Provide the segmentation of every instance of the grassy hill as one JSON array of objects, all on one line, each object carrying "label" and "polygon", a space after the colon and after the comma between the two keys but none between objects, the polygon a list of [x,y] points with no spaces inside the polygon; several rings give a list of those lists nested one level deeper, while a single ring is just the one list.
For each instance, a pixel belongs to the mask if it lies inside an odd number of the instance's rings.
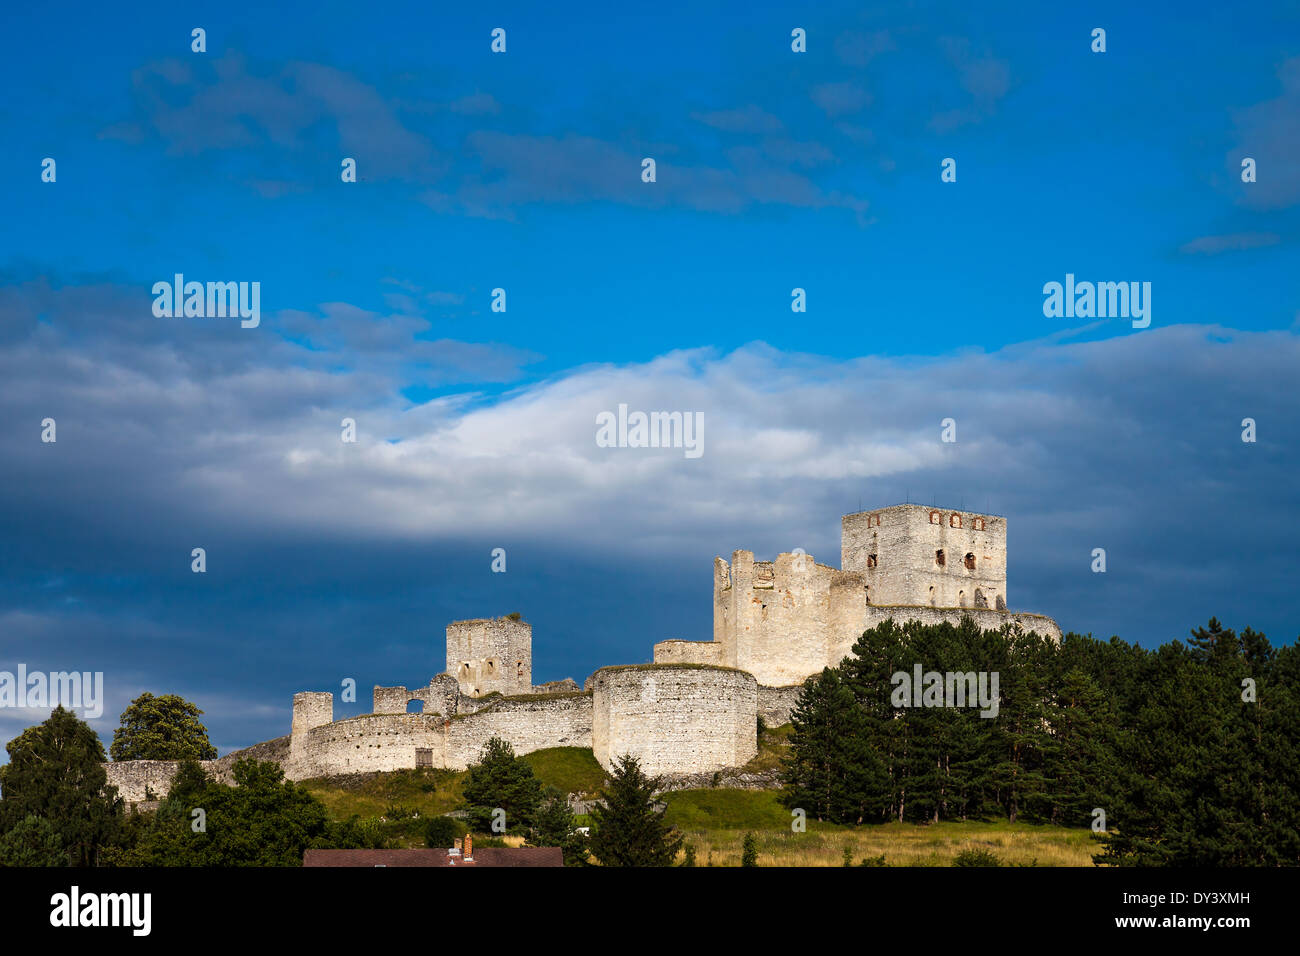
[{"label": "grassy hill", "polygon": [[[842,866],[846,847],[853,862],[884,856],[886,866],[947,866],[964,849],[985,849],[995,854],[1004,865],[1091,866],[1091,855],[1097,849],[1088,830],[996,822],[944,823],[932,825],[890,824],[852,828],[808,821],[806,833],[791,833],[791,813],[779,803],[777,792],[728,789],[698,789],[672,792],[664,796],[667,817],[696,849],[697,865],[737,866],[745,833],[753,832],[758,841],[759,865],[812,866]],[[354,815],[372,822],[397,846],[423,846],[423,825],[429,816],[452,812],[462,804],[463,771],[421,769],[304,781],[304,786],[323,802],[332,817],[342,821]],[[565,793],[594,794],[606,776],[589,749],[567,747],[539,751],[523,755],[544,786],[553,786]],[[785,743],[784,728],[766,733],[750,771],[775,767]]]},{"label": "grassy hill", "polygon": [[994,853],[1003,865],[1092,866],[1091,855],[1098,851],[1089,830],[999,822],[942,823],[925,825],[893,823],[849,828],[807,820],[807,833],[791,833],[791,812],[778,803],[778,793],[771,791],[717,790],[687,790],[665,795],[667,819],[685,832],[686,841],[695,845],[698,865],[738,866],[745,833],[755,833],[759,866],[843,866],[845,849],[854,865],[866,858],[884,857],[886,866],[950,866],[962,850],[981,849]]},{"label": "grassy hill", "polygon": [[554,786],[564,794],[575,793],[592,796],[601,788],[606,777],[606,773],[596,760],[590,748],[562,747],[542,750],[523,755],[523,759],[530,765],[544,786]]}]

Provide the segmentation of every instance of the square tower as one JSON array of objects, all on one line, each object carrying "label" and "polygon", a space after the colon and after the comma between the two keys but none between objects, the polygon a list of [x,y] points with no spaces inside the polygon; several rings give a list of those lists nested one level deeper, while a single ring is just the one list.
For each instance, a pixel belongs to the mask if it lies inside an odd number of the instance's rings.
[{"label": "square tower", "polygon": [[446,627],[446,672],[457,679],[461,693],[470,697],[480,697],[493,692],[509,695],[527,694],[532,691],[531,672],[531,626],[518,617],[504,617],[492,619],[477,619],[453,622]]},{"label": "square tower", "polygon": [[866,596],[868,604],[1007,609],[1006,566],[1006,518],[909,504],[843,516],[842,523],[842,570],[862,572],[866,583]]}]

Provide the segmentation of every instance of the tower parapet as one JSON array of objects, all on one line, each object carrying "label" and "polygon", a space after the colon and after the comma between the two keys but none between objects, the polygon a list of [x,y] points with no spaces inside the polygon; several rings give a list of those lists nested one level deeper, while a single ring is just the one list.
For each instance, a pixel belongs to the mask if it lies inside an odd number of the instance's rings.
[{"label": "tower parapet", "polygon": [[867,603],[875,605],[898,605],[1007,610],[1007,523],[1004,517],[907,504],[842,517],[842,569],[864,574]]},{"label": "tower parapet", "polygon": [[458,621],[446,627],[446,672],[457,679],[462,695],[480,697],[496,691],[505,695],[529,694],[532,689],[531,660],[531,626],[516,616]]}]

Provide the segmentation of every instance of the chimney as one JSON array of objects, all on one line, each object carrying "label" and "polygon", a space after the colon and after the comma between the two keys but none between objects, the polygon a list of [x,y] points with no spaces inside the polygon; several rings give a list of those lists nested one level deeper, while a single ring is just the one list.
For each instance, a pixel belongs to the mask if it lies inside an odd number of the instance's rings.
[{"label": "chimney", "polygon": [[464,857],[466,861],[473,861],[473,846],[472,835],[471,833],[467,833],[464,839]]}]

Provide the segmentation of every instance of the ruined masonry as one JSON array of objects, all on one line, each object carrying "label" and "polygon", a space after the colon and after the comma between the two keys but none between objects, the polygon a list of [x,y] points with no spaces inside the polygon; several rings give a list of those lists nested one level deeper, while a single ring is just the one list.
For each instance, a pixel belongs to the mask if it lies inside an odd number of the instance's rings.
[{"label": "ruined masonry", "polygon": [[[571,679],[533,686],[530,625],[514,616],[453,622],[446,628],[445,669],[422,688],[374,687],[372,714],[334,721],[332,693],[305,692],[294,695],[290,735],[206,763],[218,779],[229,781],[232,763],[245,755],[278,762],[291,780],[421,767],[463,769],[476,759],[484,743],[493,735],[509,741],[517,753],[562,746],[589,747],[604,768],[624,753],[637,757],[648,774],[675,777],[741,767],[757,754],[757,717],[773,727],[787,722],[803,681],[845,657],[862,632],[884,621],[955,622],[967,615],[986,630],[1010,625],[1060,641],[1060,628],[1048,616],[1008,611],[1005,518],[903,504],[843,517],[841,569],[830,567],[801,552],[782,553],[773,561],[756,561],[752,552],[739,550],[714,562],[712,641],[669,640],[654,645],[653,664],[600,668],[580,687]],[[132,803],[164,796],[178,764],[166,760],[106,763],[110,782]]]}]

